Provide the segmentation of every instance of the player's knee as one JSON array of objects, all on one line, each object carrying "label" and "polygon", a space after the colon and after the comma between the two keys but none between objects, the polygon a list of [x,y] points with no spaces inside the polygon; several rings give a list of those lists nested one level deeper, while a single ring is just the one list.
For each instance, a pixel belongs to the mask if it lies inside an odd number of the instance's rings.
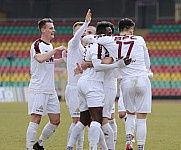
[{"label": "player's knee", "polygon": [[58,126],[60,123],[60,118],[55,118],[50,120],[51,124],[56,125]]},{"label": "player's knee", "polygon": [[87,110],[88,111],[80,112],[80,122],[85,126],[89,126],[91,121],[91,117],[89,111]]},{"label": "player's knee", "polygon": [[84,126],[89,126],[91,122],[91,119],[89,118],[81,118],[80,121]]},{"label": "player's knee", "polygon": [[32,114],[31,117],[31,122],[33,122],[39,124],[40,124],[41,120],[41,115],[36,114]]},{"label": "player's knee", "polygon": [[95,121],[100,123],[101,124],[102,124],[103,118],[98,116],[94,118],[92,118],[92,121]]},{"label": "player's knee", "polygon": [[122,119],[126,116],[126,112],[119,112],[119,118]]}]

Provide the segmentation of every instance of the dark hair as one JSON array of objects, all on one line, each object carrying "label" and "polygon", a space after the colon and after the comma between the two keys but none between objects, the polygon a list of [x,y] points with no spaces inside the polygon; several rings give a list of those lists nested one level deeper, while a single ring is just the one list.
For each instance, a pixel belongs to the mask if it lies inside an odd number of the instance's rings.
[{"label": "dark hair", "polygon": [[42,19],[38,21],[38,26],[41,33],[41,28],[45,28],[46,23],[48,22],[49,23],[53,23],[53,20],[49,18],[46,18]]},{"label": "dark hair", "polygon": [[114,25],[110,22],[107,23],[110,25],[110,26],[112,30],[112,35],[114,32]]},{"label": "dark hair", "polygon": [[135,23],[133,22],[134,21],[128,18],[123,18],[125,19],[121,19],[118,24],[119,29],[119,33],[120,32],[126,29],[130,29],[130,28],[135,26]]},{"label": "dark hair", "polygon": [[97,23],[96,30],[96,34],[105,34],[106,32],[106,28],[109,27],[112,29],[112,33],[114,33],[114,26],[111,22],[105,21],[101,21]]}]

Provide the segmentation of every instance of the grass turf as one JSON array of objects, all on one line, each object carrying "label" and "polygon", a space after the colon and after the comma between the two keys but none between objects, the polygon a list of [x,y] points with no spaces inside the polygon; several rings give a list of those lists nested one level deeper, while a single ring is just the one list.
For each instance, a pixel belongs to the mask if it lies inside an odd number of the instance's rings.
[{"label": "grass turf", "polygon": [[[147,138],[146,143],[145,150],[169,150],[180,149],[181,145],[181,103],[153,103],[152,113],[148,115],[147,124]],[[27,103],[0,103],[0,118],[1,122],[0,129],[0,150],[21,150],[25,149],[26,130],[30,119],[27,113]],[[61,102],[61,123],[60,125],[52,137],[47,141],[45,145],[45,149],[50,150],[65,150],[67,141],[67,134],[71,121],[69,113],[65,102]],[[118,127],[118,137],[116,146],[116,150],[125,150],[125,137],[124,124],[123,120],[118,119],[116,113],[116,119]],[[37,136],[37,140],[42,130],[48,119],[46,115],[42,120],[42,121],[38,129]],[[84,149],[88,150],[87,131],[85,129],[85,138]],[[134,150],[138,150],[135,143]]]}]

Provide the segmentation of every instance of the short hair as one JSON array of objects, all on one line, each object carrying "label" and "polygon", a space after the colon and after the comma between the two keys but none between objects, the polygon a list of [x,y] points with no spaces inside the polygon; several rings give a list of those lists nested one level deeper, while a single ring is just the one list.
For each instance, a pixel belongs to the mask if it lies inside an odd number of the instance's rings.
[{"label": "short hair", "polygon": [[92,26],[88,26],[86,30],[89,29],[92,31],[90,34],[96,34],[96,27]]},{"label": "short hair", "polygon": [[135,26],[135,23],[133,22],[134,21],[128,18],[123,18],[125,19],[121,19],[118,23],[119,31],[120,32],[126,29],[130,29],[130,28]]},{"label": "short hair", "polygon": [[76,22],[75,24],[74,22],[73,29],[74,30],[77,26],[81,26],[85,23],[83,22]]},{"label": "short hair", "polygon": [[53,20],[49,18],[46,18],[42,19],[38,21],[38,26],[41,33],[41,28],[45,28],[46,23],[53,23]]},{"label": "short hair", "polygon": [[112,30],[112,33],[114,33],[114,26],[111,22],[107,21],[101,21],[97,23],[96,30],[96,34],[105,34],[107,26],[108,28],[109,26]]},{"label": "short hair", "polygon": [[110,26],[112,30],[112,35],[114,32],[114,25],[110,22],[107,23],[110,25]]}]

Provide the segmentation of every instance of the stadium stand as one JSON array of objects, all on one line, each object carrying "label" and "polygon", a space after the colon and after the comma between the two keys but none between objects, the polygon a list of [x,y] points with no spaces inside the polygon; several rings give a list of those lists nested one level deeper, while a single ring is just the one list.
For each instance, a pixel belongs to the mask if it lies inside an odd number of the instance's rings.
[{"label": "stadium stand", "polygon": [[[154,73],[153,79],[151,79],[153,96],[155,97],[164,96],[170,97],[171,96],[180,96],[181,94],[181,42],[180,43],[181,35],[181,24],[175,22],[171,20],[163,21],[160,20],[155,23],[149,31],[145,38],[148,47],[151,60],[151,68]],[[32,42],[38,38],[39,38],[39,31],[37,27],[37,22],[11,21],[13,22],[0,22],[0,82],[0,86],[23,86],[21,87],[28,86],[30,76],[30,72],[29,68],[30,64],[29,54],[29,50]],[[52,43],[55,47],[61,45],[67,46],[67,42],[68,42],[72,35],[72,29],[73,21],[64,21],[62,22],[55,22],[56,33],[55,38]],[[65,64],[61,65],[63,66],[56,68],[55,80],[56,88],[61,95],[62,91],[61,87],[66,84],[66,73]],[[55,55],[55,57],[61,57],[61,53]],[[14,58],[8,59],[8,56],[14,56]],[[96,25],[96,22],[93,22],[92,25]],[[113,23],[117,24],[117,21],[113,21]],[[117,27],[116,25],[115,31],[117,31]]]},{"label": "stadium stand", "polygon": [[149,51],[149,52],[151,59],[152,71],[154,72],[154,76],[152,80],[152,88],[153,96],[156,97],[160,96],[165,97],[177,97],[181,96],[181,43],[180,41],[181,37],[181,23],[176,23],[172,20],[158,20],[152,27],[146,37],[147,44]]},{"label": "stadium stand", "polygon": [[[37,22],[33,22],[14,21],[10,22],[1,22],[0,25],[0,73],[1,71],[0,78],[0,86],[3,87],[9,86],[18,87],[24,87],[28,86],[30,78],[30,57],[29,59],[30,54],[29,53],[30,47],[33,41],[39,38],[39,31],[37,26]],[[72,23],[68,22],[60,22],[57,27],[56,30],[56,37],[53,42],[52,42],[54,46],[64,45],[67,46],[67,41],[71,38],[72,34],[71,27],[72,29]],[[65,67],[65,63],[62,68],[58,67],[56,68],[55,72],[55,84],[59,95],[61,95],[62,89],[61,90],[62,85],[65,85],[66,83],[62,83],[62,79],[66,81],[66,74],[61,72],[66,72]],[[54,56],[57,57],[61,57],[61,53],[59,53]],[[12,58],[9,57],[12,56]]]}]

